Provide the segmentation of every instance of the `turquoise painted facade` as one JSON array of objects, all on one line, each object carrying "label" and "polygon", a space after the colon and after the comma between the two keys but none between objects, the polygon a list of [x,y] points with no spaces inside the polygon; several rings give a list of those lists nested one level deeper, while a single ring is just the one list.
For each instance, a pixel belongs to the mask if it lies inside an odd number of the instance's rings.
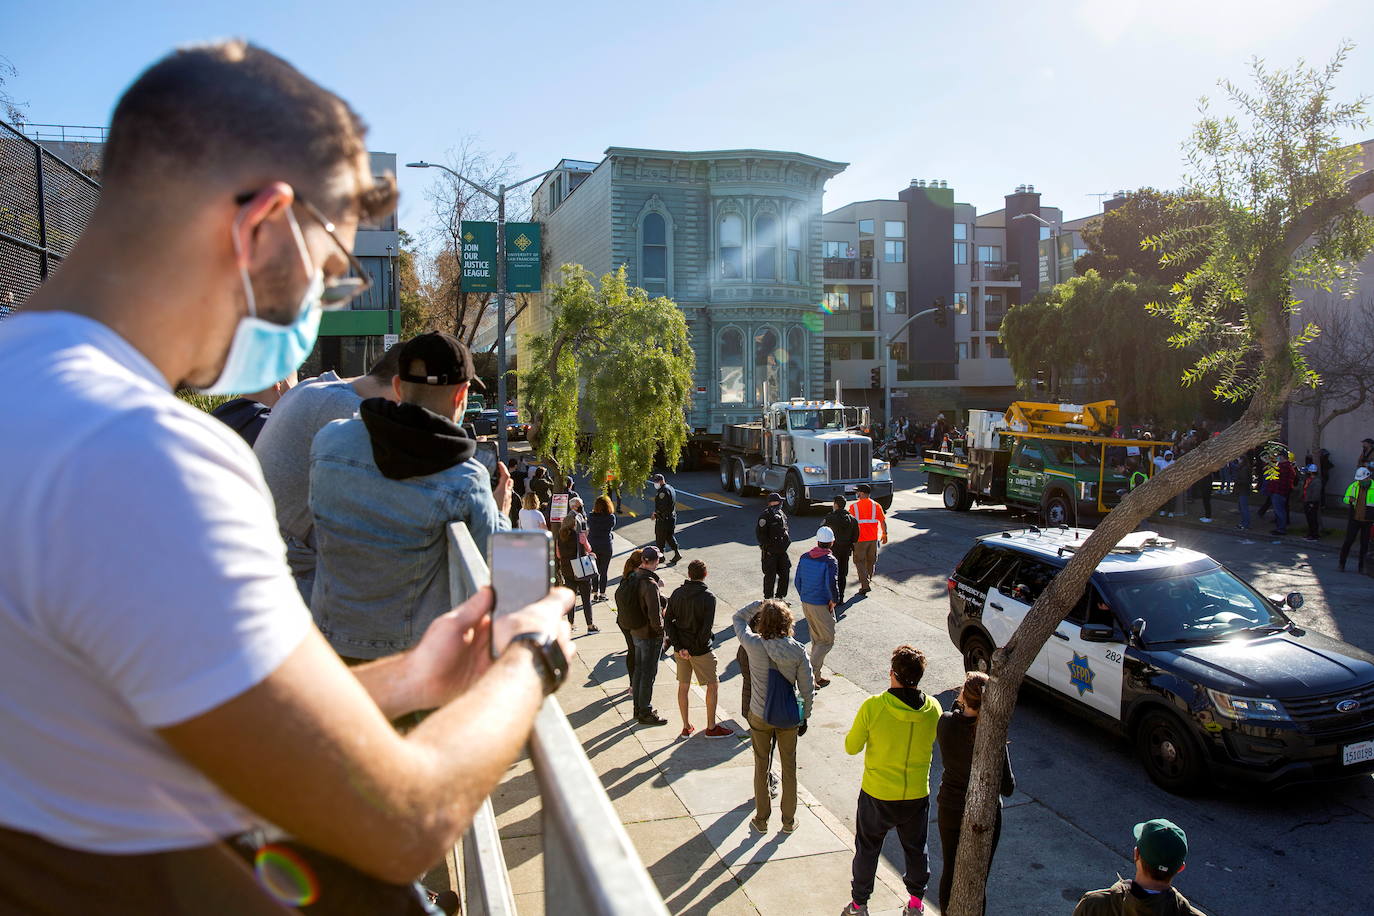
[{"label": "turquoise painted facade", "polygon": [[[545,289],[557,282],[559,266],[577,262],[598,275],[625,264],[631,283],[677,301],[688,321],[696,358],[695,389],[687,420],[695,429],[718,431],[722,423],[753,418],[763,400],[793,397],[823,397],[821,199],[825,183],[847,165],[797,153],[756,150],[685,152],[611,147],[600,163],[566,161],[534,192],[533,217],[544,224]],[[545,305],[539,302],[520,317],[519,334],[541,333],[549,320]]]}]

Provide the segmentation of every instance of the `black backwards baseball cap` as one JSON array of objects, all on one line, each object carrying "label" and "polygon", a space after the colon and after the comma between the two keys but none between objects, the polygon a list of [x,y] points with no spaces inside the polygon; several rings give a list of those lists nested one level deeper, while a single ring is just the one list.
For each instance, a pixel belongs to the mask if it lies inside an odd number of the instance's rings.
[{"label": "black backwards baseball cap", "polygon": [[656,546],[645,546],[641,552],[641,559],[645,562],[653,562],[662,559],[662,554]]},{"label": "black backwards baseball cap", "polygon": [[856,491],[860,493],[872,493],[872,486],[866,483],[861,483],[856,486]]},{"label": "black backwards baseball cap", "polygon": [[1188,846],[1185,832],[1171,821],[1164,819],[1155,819],[1135,825],[1133,832],[1141,861],[1152,871],[1163,878],[1175,875],[1184,864],[1187,854]]},{"label": "black backwards baseball cap", "polygon": [[765,498],[766,503],[782,502],[783,500],[782,496],[776,492],[771,492],[767,494],[766,499]]},{"label": "black backwards baseball cap", "polygon": [[[481,390],[486,388],[477,377],[471,353],[465,345],[455,337],[445,332],[433,331],[416,336],[402,345],[397,376],[403,381],[412,383],[439,386],[455,386],[469,382]],[[423,373],[413,373],[409,371],[416,361],[422,364]]]}]

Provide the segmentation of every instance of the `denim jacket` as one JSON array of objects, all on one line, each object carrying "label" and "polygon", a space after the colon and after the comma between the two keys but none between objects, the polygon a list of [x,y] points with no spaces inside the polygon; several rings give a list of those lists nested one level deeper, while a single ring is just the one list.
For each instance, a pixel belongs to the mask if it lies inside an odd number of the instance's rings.
[{"label": "denim jacket", "polygon": [[433,620],[450,609],[447,526],[452,522],[464,521],[485,559],[491,532],[511,527],[495,503],[487,470],[472,458],[433,473],[399,479],[385,477],[374,459],[374,446],[363,419],[332,421],[315,437],[311,454],[310,496],[318,558],[311,608],[315,621],[334,649],[343,656],[367,659],[382,657],[414,646]]}]

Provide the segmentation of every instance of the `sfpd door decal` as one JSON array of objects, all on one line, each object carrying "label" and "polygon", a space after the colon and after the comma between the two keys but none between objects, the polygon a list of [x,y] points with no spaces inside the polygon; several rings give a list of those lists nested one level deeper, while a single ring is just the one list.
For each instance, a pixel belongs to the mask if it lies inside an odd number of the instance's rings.
[{"label": "sfpd door decal", "polygon": [[1090,659],[1085,655],[1080,655],[1075,652],[1067,665],[1069,672],[1071,686],[1077,687],[1080,697],[1093,690],[1093,682],[1095,675],[1090,666]]}]

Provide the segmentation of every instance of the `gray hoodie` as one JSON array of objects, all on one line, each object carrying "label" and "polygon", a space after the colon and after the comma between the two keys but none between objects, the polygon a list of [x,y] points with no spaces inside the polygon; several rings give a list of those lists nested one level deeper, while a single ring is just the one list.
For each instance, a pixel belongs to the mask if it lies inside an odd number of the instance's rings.
[{"label": "gray hoodie", "polygon": [[765,711],[769,668],[776,668],[799,689],[802,699],[802,719],[809,718],[814,696],[814,675],[806,648],[791,637],[763,639],[749,627],[749,622],[758,610],[761,602],[754,602],[736,611],[733,620],[735,632],[748,657],[750,668],[750,712],[762,719]]}]

